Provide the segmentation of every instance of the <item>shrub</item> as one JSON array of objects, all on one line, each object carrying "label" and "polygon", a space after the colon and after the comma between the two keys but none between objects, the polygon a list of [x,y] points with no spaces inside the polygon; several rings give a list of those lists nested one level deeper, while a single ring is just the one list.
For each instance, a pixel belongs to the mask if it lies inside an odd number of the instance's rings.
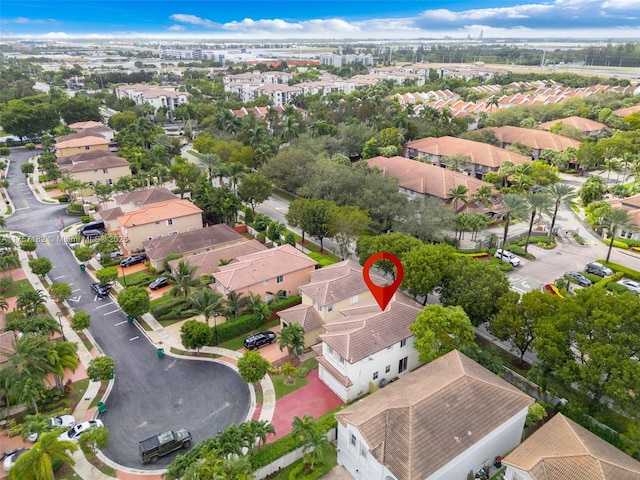
[{"label": "shrub", "polygon": [[83,224],[84,223],[88,223],[92,221],[92,218],[89,216],[82,216],[81,220]]},{"label": "shrub", "polygon": [[252,314],[246,314],[234,320],[228,320],[224,323],[217,326],[218,338],[218,344],[240,336],[252,330],[260,328],[264,323],[260,317]]},{"label": "shrub", "polygon": [[10,148],[8,147],[0,147],[0,156],[9,156],[11,152]]},{"label": "shrub", "polygon": [[258,232],[256,238],[259,242],[264,244],[266,240],[266,234],[263,232]]},{"label": "shrub", "polygon": [[175,298],[158,304],[151,307],[150,312],[154,317],[159,320],[169,315],[173,312],[177,310],[181,311],[189,309],[189,306],[184,298]]},{"label": "shrub", "polygon": [[27,150],[31,150],[29,151],[35,150],[36,147],[34,143],[33,142],[29,142],[24,145],[24,146]]},{"label": "shrub", "polygon": [[614,292],[620,293],[624,293],[629,291],[625,286],[615,282],[609,282],[606,286],[607,290]]},{"label": "shrub", "polygon": [[273,302],[269,304],[269,307],[272,312],[276,312],[290,307],[301,303],[301,295],[296,294]]},{"label": "shrub", "polygon": [[69,203],[70,201],[69,195],[65,194],[64,194],[57,196],[53,197],[53,199],[58,201],[61,203]]},{"label": "shrub", "polygon": [[605,260],[596,260],[600,263],[609,267],[615,272],[622,272],[624,276],[625,276],[633,280],[640,281],[640,272],[623,265],[611,262],[605,262]]},{"label": "shrub", "polygon": [[[629,244],[620,240],[616,239],[614,239],[613,243],[613,247],[617,248],[628,249],[629,249]],[[611,241],[610,239],[605,239],[604,242],[606,245],[610,245]]]},{"label": "shrub", "polygon": [[593,274],[584,272],[583,275],[590,280],[595,284],[601,281],[602,280],[600,276]]}]

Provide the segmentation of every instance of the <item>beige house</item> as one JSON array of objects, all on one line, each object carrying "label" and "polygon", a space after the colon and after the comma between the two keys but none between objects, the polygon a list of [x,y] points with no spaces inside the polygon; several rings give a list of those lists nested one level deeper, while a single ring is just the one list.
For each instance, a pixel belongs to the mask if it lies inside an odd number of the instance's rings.
[{"label": "beige house", "polygon": [[585,135],[590,136],[596,136],[603,133],[610,133],[611,129],[603,123],[582,117],[574,116],[564,118],[542,123],[538,126],[541,130],[549,130],[554,126],[559,123],[573,127],[577,129]]},{"label": "beige house", "polygon": [[[305,345],[310,346],[319,342],[319,335],[325,332],[324,325],[342,318],[342,310],[361,303],[370,303],[373,298],[363,278],[363,267],[352,260],[346,260],[311,272],[309,282],[299,287],[299,291],[301,295],[301,304],[278,312],[283,326],[295,323],[302,325],[305,332]],[[374,279],[381,284],[384,284],[385,280],[374,275]]]},{"label": "beige house", "polygon": [[[356,402],[335,414],[338,424],[338,463],[344,466],[354,479],[415,480],[460,480],[468,478],[469,472],[477,472],[496,457],[505,455],[520,443],[528,408],[535,400],[459,352],[455,350],[401,377],[398,381]],[[593,478],[577,476],[564,478]]]},{"label": "beige house", "polygon": [[211,286],[226,296],[231,292],[241,293],[247,295],[251,293],[258,295],[267,302],[273,299],[277,292],[284,291],[287,296],[298,291],[299,286],[309,281],[310,275],[316,268],[317,262],[295,248],[287,244],[267,250],[238,257],[236,262],[220,266],[218,271],[215,275],[215,284]]},{"label": "beige house", "polygon": [[94,186],[97,182],[110,185],[118,181],[120,177],[131,174],[129,161],[111,152],[103,150],[95,150],[59,158],[57,161],[61,174],[69,174],[76,179],[86,183],[90,186]]},{"label": "beige house", "polygon": [[217,224],[197,230],[179,233],[175,235],[152,239],[144,242],[143,245],[145,252],[152,266],[159,269],[164,267],[163,262],[167,255],[172,254],[181,254],[186,261],[189,257],[202,252],[218,249],[249,241],[226,224]]},{"label": "beige house", "polygon": [[491,130],[495,133],[496,138],[501,142],[501,147],[504,148],[516,143],[520,143],[532,149],[532,158],[538,160],[543,149],[548,149],[558,152],[562,152],[571,147],[577,149],[581,146],[581,142],[565,136],[555,134],[545,130],[530,129],[511,126],[503,126],[499,127],[489,127],[478,131]]},{"label": "beige house", "polygon": [[117,195],[104,205],[100,204],[97,217],[105,222],[108,231],[120,230],[120,225],[117,219],[125,213],[133,211],[154,203],[170,201],[179,198],[172,192],[165,188],[152,188],[142,189]]},{"label": "beige house", "polygon": [[556,415],[502,460],[506,467],[504,480],[640,480],[640,463],[589,431],[561,414]]},{"label": "beige house", "polygon": [[113,129],[99,122],[93,121],[86,121],[84,122],[77,122],[69,125],[69,128],[76,131],[76,134],[72,134],[62,137],[58,140],[66,140],[74,137],[74,135],[87,136],[102,136],[112,142],[115,133]]},{"label": "beige house", "polygon": [[55,153],[58,158],[65,157],[97,150],[105,151],[106,152],[110,150],[110,142],[104,137],[100,135],[90,135],[88,136],[76,136],[70,139],[60,141],[55,144]]},{"label": "beige house", "polygon": [[126,213],[116,218],[120,225],[120,233],[127,245],[127,249],[131,252],[141,251],[145,241],[172,235],[184,232],[202,229],[202,210],[194,204],[188,200],[175,199],[169,201],[154,203]]},{"label": "beige house", "polygon": [[447,168],[447,157],[461,155],[469,158],[469,162],[463,167],[465,172],[469,175],[482,180],[487,173],[498,171],[503,162],[509,161],[516,165],[523,164],[529,162],[530,158],[489,144],[458,138],[445,136],[440,138],[430,137],[424,138],[407,143],[405,147],[406,157],[413,159],[419,157],[427,157],[432,164]]}]

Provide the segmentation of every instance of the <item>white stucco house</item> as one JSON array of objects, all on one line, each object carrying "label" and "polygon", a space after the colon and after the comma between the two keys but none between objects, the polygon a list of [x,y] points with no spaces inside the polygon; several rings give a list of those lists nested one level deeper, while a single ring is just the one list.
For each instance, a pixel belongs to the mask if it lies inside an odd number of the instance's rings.
[{"label": "white stucco house", "polygon": [[322,343],[313,348],[318,352],[319,378],[325,383],[345,402],[350,402],[380,386],[395,380],[401,375],[418,367],[421,363],[413,346],[414,337],[409,328],[423,307],[401,293],[397,293],[383,312],[375,301],[342,310],[343,318],[324,325],[325,333],[320,336]]},{"label": "white stucco house", "polygon": [[403,376],[397,381],[356,402],[335,414],[338,424],[338,463],[346,469],[354,479],[369,480],[466,480],[468,474],[493,463],[495,457],[505,455],[520,443],[527,411],[535,400],[456,350]]}]

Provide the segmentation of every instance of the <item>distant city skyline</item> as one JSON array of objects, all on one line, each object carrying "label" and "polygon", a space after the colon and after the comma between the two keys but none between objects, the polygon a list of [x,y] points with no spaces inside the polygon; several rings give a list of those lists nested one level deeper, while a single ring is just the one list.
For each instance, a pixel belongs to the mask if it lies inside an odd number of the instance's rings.
[{"label": "distant city skyline", "polygon": [[483,38],[540,38],[623,39],[640,40],[640,0],[558,0],[548,1],[522,0],[452,1],[442,2],[407,0],[402,1],[360,0],[338,1],[334,0],[262,1],[228,0],[224,2],[203,0],[172,1],[160,0],[107,1],[89,0],[2,0],[0,39],[17,38],[62,40],[78,38],[115,39],[126,37],[173,40],[190,39],[239,41],[300,39],[355,40],[438,38],[477,38],[482,34]]}]

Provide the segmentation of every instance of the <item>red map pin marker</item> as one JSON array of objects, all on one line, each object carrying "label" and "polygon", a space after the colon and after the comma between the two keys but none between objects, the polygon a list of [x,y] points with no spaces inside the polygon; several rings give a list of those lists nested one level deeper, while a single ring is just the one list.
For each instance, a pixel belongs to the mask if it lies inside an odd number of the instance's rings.
[{"label": "red map pin marker", "polygon": [[[400,285],[403,278],[403,268],[399,259],[392,254],[385,252],[378,252],[367,259],[363,267],[363,278],[373,296],[382,310],[384,311],[390,301]],[[380,260],[387,260],[393,263],[397,272],[395,280],[390,286],[378,286],[370,279],[370,270],[374,263]]]}]

